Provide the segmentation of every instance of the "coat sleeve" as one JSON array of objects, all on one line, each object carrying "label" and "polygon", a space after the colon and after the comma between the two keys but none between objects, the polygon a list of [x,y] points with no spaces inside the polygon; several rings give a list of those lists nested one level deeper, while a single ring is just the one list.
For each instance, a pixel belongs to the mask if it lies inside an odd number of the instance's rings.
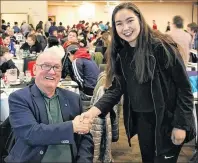
[{"label": "coat sleeve", "polygon": [[110,113],[110,111],[115,105],[119,103],[120,99],[123,94],[123,87],[125,83],[124,79],[121,75],[118,79],[118,77],[114,77],[114,79],[111,86],[109,87],[105,93],[94,106],[98,108],[102,113],[104,115],[108,114],[109,111]]},{"label": "coat sleeve", "polygon": [[73,70],[75,78],[77,81],[77,83],[79,83],[81,87],[82,89],[84,85],[84,83],[83,74],[84,76],[83,71],[83,64],[80,59],[75,59],[72,63]]},{"label": "coat sleeve", "polygon": [[[94,144],[93,139],[91,133],[87,133],[89,134],[80,135],[80,142],[78,146],[77,161],[77,163],[91,163],[93,162],[94,148]],[[79,106],[81,110],[81,114],[83,111],[83,109],[82,104],[79,96]]]},{"label": "coat sleeve", "polygon": [[169,67],[169,71],[171,75],[172,79],[175,84],[176,89],[177,91],[176,96],[177,94],[176,103],[176,108],[174,114],[173,126],[176,128],[182,129],[188,131],[190,131],[190,128],[194,125],[192,120],[194,119],[193,116],[193,96],[191,86],[189,80],[188,73],[187,75],[186,69],[180,55],[176,55],[175,57],[174,55],[174,62],[172,67]]},{"label": "coat sleeve", "polygon": [[73,126],[72,121],[69,121],[57,124],[49,124],[49,125],[41,123],[38,123],[30,109],[30,104],[26,101],[22,95],[16,92],[14,92],[9,96],[10,122],[13,129],[14,133],[15,136],[24,140],[28,145],[33,146],[38,146],[53,145],[62,144],[60,143],[64,140],[68,140],[72,145],[74,142]]}]

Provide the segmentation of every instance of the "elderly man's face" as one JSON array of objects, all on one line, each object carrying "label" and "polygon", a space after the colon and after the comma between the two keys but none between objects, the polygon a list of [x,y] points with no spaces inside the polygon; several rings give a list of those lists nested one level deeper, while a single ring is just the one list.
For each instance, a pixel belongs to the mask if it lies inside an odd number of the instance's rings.
[{"label": "elderly man's face", "polygon": [[[55,90],[60,80],[61,76],[62,67],[61,63],[61,59],[56,57],[56,55],[45,55],[47,56],[43,56],[38,59],[36,64],[34,67],[35,80],[38,87],[42,89],[43,90],[49,89],[50,90]],[[50,67],[54,66],[54,69]]]}]

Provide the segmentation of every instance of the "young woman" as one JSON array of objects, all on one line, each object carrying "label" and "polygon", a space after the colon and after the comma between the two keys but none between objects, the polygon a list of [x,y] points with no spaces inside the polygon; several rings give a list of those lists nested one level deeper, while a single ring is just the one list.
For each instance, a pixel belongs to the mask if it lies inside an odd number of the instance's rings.
[{"label": "young woman", "polygon": [[112,84],[100,100],[89,110],[81,115],[81,122],[88,118],[92,124],[92,119],[100,114],[107,114],[111,109],[116,104],[120,101],[120,97],[124,95],[123,113],[126,132],[130,147],[131,145],[130,140],[136,133],[138,136],[143,163],[176,163],[178,158],[179,153],[184,142],[187,142],[195,137],[195,126],[193,114],[193,97],[187,74],[176,44],[171,38],[151,29],[147,24],[140,10],[131,2],[119,4],[114,10],[112,17],[112,47],[109,59],[110,68],[107,72],[107,77],[115,76]]}]

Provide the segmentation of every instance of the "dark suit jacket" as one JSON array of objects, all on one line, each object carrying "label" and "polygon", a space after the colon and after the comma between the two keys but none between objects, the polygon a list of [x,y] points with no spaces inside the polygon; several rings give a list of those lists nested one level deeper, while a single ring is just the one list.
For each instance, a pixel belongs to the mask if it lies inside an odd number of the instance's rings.
[{"label": "dark suit jacket", "polygon": [[92,138],[90,134],[83,135],[73,134],[73,128],[72,121],[76,116],[81,114],[83,111],[80,99],[78,95],[72,92],[59,88],[57,88],[57,92],[59,96],[60,106],[62,114],[63,119],[64,123],[54,124],[49,124],[46,110],[43,98],[38,88],[35,84],[20,90],[13,92],[9,97],[10,118],[10,122],[13,129],[14,134],[16,138],[16,142],[14,146],[8,156],[5,160],[7,162],[40,162],[45,154],[47,149],[48,145],[65,144],[70,144],[71,150],[74,157],[73,162],[89,163],[93,162],[93,153],[94,147]]}]

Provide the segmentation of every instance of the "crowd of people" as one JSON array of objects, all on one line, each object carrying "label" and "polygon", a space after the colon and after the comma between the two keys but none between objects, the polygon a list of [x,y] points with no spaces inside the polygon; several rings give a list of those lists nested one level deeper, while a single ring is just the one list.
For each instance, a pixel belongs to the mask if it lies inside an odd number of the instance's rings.
[{"label": "crowd of people", "polygon": [[[156,21],[153,19],[153,28],[149,26],[138,7],[131,2],[123,2],[116,6],[112,14],[111,28],[109,21],[105,24],[101,21],[90,24],[80,20],[77,25],[64,27],[61,21],[57,27],[50,17],[45,24],[41,21],[34,27],[26,22],[22,23],[21,28],[16,21],[12,28],[2,20],[2,35],[0,41],[0,62],[1,78],[8,68],[16,68],[11,58],[17,54],[14,44],[19,44],[15,35],[22,33],[26,41],[19,48],[30,53],[39,53],[33,68],[34,76],[34,83],[24,88],[14,92],[9,97],[9,120],[13,130],[15,142],[4,162],[84,162],[89,163],[98,161],[103,162],[113,162],[111,151],[111,142],[116,140],[111,129],[112,123],[108,122],[114,120],[119,121],[119,110],[117,106],[123,96],[123,118],[129,145],[131,147],[131,138],[137,134],[143,163],[176,163],[180,152],[183,145],[196,137],[195,123],[193,112],[193,96],[189,79],[186,70],[189,61],[193,61],[189,49],[198,49],[198,27],[196,23],[189,23],[185,32],[181,15],[173,17],[172,25],[167,28],[165,35],[157,29]],[[91,105],[88,111],[84,112],[81,101],[85,97],[58,87],[59,80],[69,77],[77,83],[81,92],[80,94],[91,98]],[[93,59],[99,51],[100,64]],[[101,72],[99,67],[101,63],[106,65],[105,71]],[[194,157],[198,159],[197,152]],[[100,127],[99,136],[97,131]],[[94,46],[94,52],[91,51]]]}]

